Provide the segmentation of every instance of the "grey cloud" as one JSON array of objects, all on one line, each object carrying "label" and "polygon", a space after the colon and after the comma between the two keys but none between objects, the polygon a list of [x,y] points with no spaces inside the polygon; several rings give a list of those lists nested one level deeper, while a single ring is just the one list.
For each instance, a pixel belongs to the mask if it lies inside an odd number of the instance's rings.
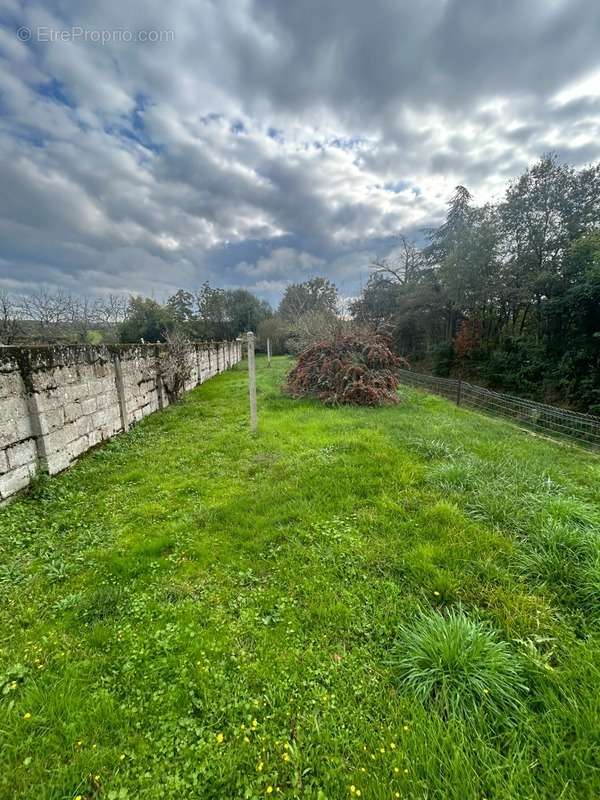
[{"label": "grey cloud", "polygon": [[[219,284],[251,286],[273,301],[287,282],[318,271],[339,282],[346,294],[355,293],[373,254],[391,246],[398,230],[417,231],[439,220],[455,183],[466,183],[481,202],[500,193],[504,183],[549,149],[578,165],[599,158],[600,93],[592,87],[573,92],[573,85],[600,67],[597,45],[600,5],[594,0],[423,0],[419,3],[378,0],[235,1],[179,0],[171,4],[83,0],[32,1],[22,8],[7,4],[5,30],[0,30],[1,286],[29,289],[39,283],[98,291],[118,290],[166,294],[180,286],[192,288],[207,279]],[[13,34],[18,24],[70,27],[174,30],[174,40],[161,44],[19,43]]]}]

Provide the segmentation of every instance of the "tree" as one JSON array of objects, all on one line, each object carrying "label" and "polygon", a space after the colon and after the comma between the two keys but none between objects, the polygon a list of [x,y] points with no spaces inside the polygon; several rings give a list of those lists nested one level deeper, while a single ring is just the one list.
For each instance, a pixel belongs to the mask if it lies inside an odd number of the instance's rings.
[{"label": "tree", "polygon": [[270,339],[271,347],[271,351],[273,355],[281,355],[287,352],[287,340],[289,332],[289,326],[278,314],[274,314],[262,320],[258,327],[257,346],[262,351],[266,351],[267,347],[267,339]]},{"label": "tree", "polygon": [[440,226],[428,231],[428,243],[420,256],[404,241],[395,259],[378,259],[373,265],[375,272],[350,310],[355,320],[365,321],[391,335],[396,350],[444,374],[460,368],[483,383],[538,398],[561,399],[583,409],[600,408],[598,351],[598,312],[597,252],[600,223],[600,163],[578,171],[547,154],[509,184],[500,203],[477,206],[465,186],[458,186],[448,203],[446,218]]},{"label": "tree", "polygon": [[20,306],[17,298],[5,291],[0,291],[0,344],[7,345],[13,344],[21,331],[20,317]]},{"label": "tree", "polygon": [[225,291],[225,304],[227,323],[227,336],[232,339],[244,332],[258,330],[261,323],[272,314],[272,309],[267,302],[258,298],[248,290],[242,289]]},{"label": "tree", "polygon": [[44,342],[56,342],[65,336],[65,328],[69,320],[72,319],[71,310],[72,303],[70,295],[61,290],[53,293],[45,289],[41,288],[23,298],[23,315],[25,319],[32,321],[35,325],[35,335]]},{"label": "tree", "polygon": [[169,298],[167,302],[167,306],[174,320],[181,325],[192,321],[194,317],[194,303],[195,299],[193,294],[180,288],[176,293]]},{"label": "tree", "polygon": [[174,328],[176,322],[169,308],[161,305],[152,299],[139,296],[131,296],[126,316],[119,329],[119,338],[121,342],[130,343],[143,341],[147,343],[165,341],[168,333]]},{"label": "tree", "polygon": [[415,243],[403,234],[399,234],[400,253],[390,258],[375,258],[370,266],[376,273],[388,278],[393,283],[404,285],[418,280],[425,263],[422,251],[417,247]]},{"label": "tree", "polygon": [[116,294],[109,294],[97,300],[97,310],[98,324],[108,339],[114,340],[118,337],[119,327],[125,318],[128,308],[128,300],[125,296]]},{"label": "tree", "polygon": [[196,295],[195,332],[198,338],[211,339],[225,339],[227,334],[227,320],[226,299],[224,290],[212,287],[206,281]]},{"label": "tree", "polygon": [[296,321],[302,315],[308,312],[320,311],[336,315],[338,307],[338,291],[334,284],[323,277],[316,277],[301,283],[294,283],[287,286],[279,306],[278,311],[282,318],[290,322]]}]

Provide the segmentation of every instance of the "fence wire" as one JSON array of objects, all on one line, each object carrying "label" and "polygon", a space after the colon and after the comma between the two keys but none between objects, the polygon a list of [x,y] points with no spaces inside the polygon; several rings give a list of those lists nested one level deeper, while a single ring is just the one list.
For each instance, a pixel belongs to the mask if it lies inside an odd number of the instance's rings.
[{"label": "fence wire", "polygon": [[443,378],[400,369],[400,379],[402,383],[440,395],[453,401],[458,405],[478,411],[508,418],[520,424],[546,434],[579,442],[600,451],[600,417],[567,410],[552,406],[497,392],[457,379]]}]

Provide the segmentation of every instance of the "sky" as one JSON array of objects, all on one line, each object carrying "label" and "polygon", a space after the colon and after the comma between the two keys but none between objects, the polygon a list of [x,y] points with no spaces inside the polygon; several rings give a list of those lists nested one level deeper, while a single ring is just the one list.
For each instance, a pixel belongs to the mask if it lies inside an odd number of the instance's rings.
[{"label": "sky", "polygon": [[600,2],[594,0],[166,0],[0,0],[0,289],[23,294],[42,287],[92,295],[114,292],[144,293],[162,301],[179,288],[198,289],[204,281],[223,287],[246,287],[276,304],[287,284],[321,274],[336,282],[343,296],[354,296],[368,278],[370,260],[393,253],[400,233],[422,238],[424,228],[440,223],[454,186],[467,185],[477,203],[500,198],[507,183],[547,151],[578,167],[600,159]]}]

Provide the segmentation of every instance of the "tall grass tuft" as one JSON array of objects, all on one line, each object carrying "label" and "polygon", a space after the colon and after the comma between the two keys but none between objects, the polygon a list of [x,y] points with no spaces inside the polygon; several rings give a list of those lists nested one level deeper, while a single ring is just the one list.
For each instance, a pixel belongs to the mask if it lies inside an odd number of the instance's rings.
[{"label": "tall grass tuft", "polygon": [[422,612],[413,624],[400,626],[391,662],[402,690],[412,695],[426,707],[436,711],[445,719],[456,718],[474,722],[486,715],[512,717],[519,714],[523,708],[523,696],[526,691],[523,667],[518,657],[507,644],[498,640],[492,630],[483,623],[471,619],[460,609],[440,613],[436,611]]},{"label": "tall grass tuft", "polygon": [[584,611],[596,619],[600,610],[600,538],[597,533],[577,525],[568,525],[561,521],[553,520],[534,536],[524,540],[517,555],[516,564],[522,575],[541,584],[558,595],[563,606]]}]

